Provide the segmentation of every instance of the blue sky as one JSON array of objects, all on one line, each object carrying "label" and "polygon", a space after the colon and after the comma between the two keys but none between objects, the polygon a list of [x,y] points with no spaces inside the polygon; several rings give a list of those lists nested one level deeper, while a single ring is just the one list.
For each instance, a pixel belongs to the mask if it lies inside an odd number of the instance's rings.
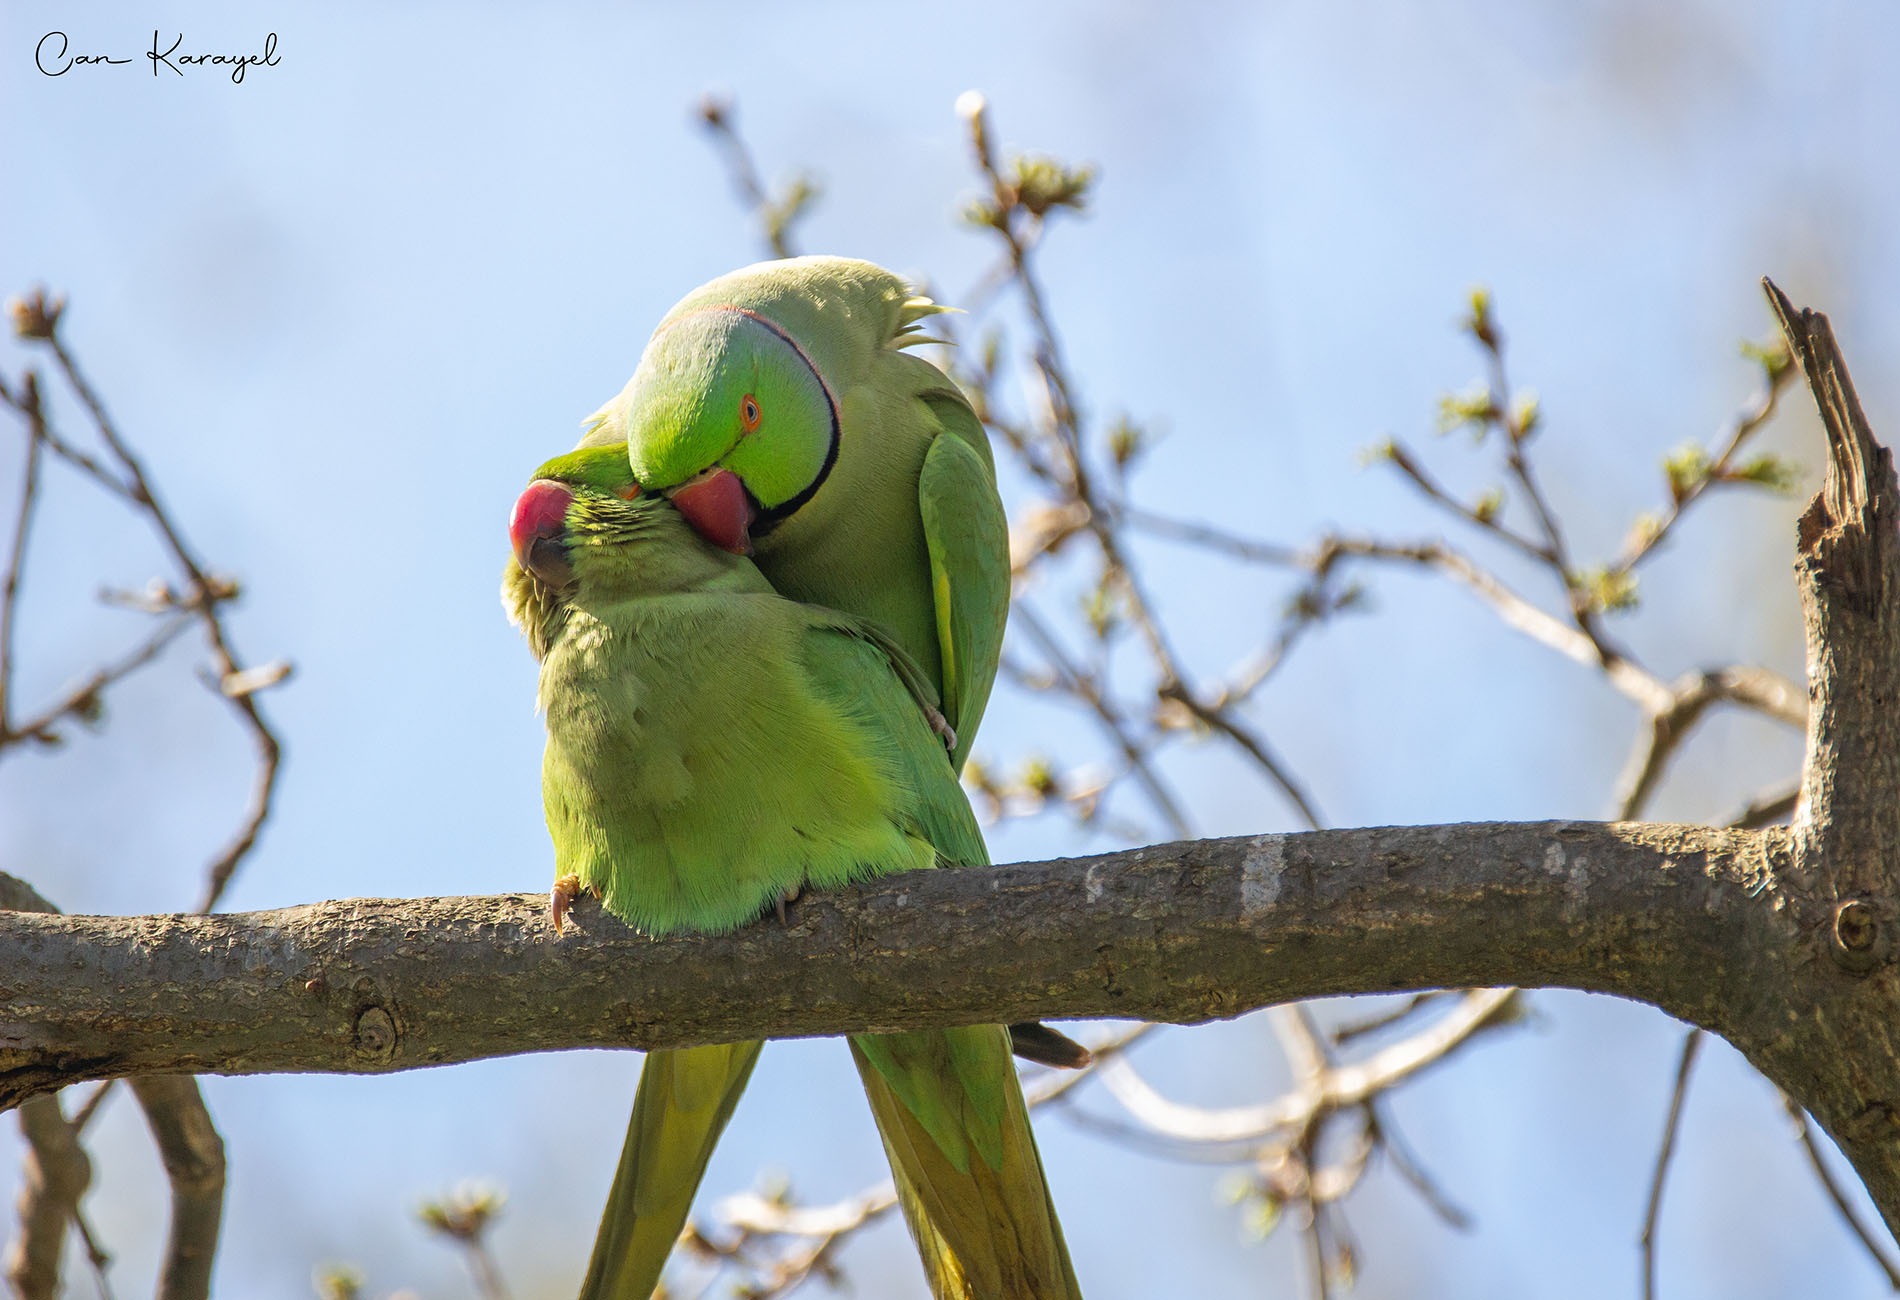
[{"label": "blue sky", "polygon": [[[69,336],[200,549],[247,587],[232,627],[245,655],[293,658],[297,676],[266,701],[289,750],[276,817],[227,901],[241,910],[343,896],[472,893],[545,887],[532,664],[495,600],[507,510],[527,474],[623,383],[653,322],[688,288],[760,252],[691,108],[707,90],[729,91],[769,178],[810,169],[826,189],[801,241],[927,277],[949,301],[982,276],[990,249],[954,218],[973,188],[953,101],[972,86],[988,94],[1003,143],[1098,165],[1096,205],[1050,239],[1045,276],[1091,410],[1151,420],[1167,434],[1137,484],[1153,507],[1292,542],[1331,526],[1420,536],[1441,524],[1354,453],[1389,433],[1421,443],[1461,492],[1488,482],[1482,459],[1430,435],[1436,398],[1480,372],[1454,323],[1471,284],[1492,286],[1518,380],[1542,396],[1550,489],[1586,556],[1610,553],[1635,513],[1661,503],[1660,455],[1715,430],[1751,389],[1736,341],[1768,333],[1759,275],[1832,313],[1876,428],[1900,427],[1900,238],[1900,92],[1890,74],[1900,23],[1891,7],[1829,3],[1323,5],[854,7],[57,5],[18,0],[0,12],[0,100],[12,180],[0,227],[0,291],[43,283],[70,296]],[[496,1246],[518,1296],[561,1296],[577,1281],[630,1097],[635,1057],[569,1053],[372,1079],[208,1079],[206,1090],[233,1157],[220,1295],[301,1297],[322,1260],[363,1267],[373,1294],[468,1295],[458,1262],[410,1221],[415,1202],[473,1174],[504,1182],[513,1197]],[[1365,1297],[1634,1294],[1642,1198],[1680,1031],[1657,1012],[1604,998],[1541,994],[1535,1019],[1395,1099],[1410,1138],[1480,1225],[1466,1237],[1441,1228],[1387,1171],[1352,1201]],[[1298,656],[1252,711],[1338,825],[1604,815],[1635,717],[1624,701],[1438,584],[1381,573],[1373,613],[1330,629]],[[181,909],[247,796],[248,744],[191,678],[203,651],[187,638],[158,669],[114,693],[104,734],[0,762],[0,855],[69,911]],[[1665,1295],[1883,1294],[1806,1175],[1769,1086],[1722,1046],[1704,1054],[1664,1231]],[[1207,1170],[1125,1151],[1058,1119],[1043,1127],[1046,1161],[1091,1296],[1294,1293],[1298,1253],[1289,1234],[1244,1246]],[[1617,628],[1665,676],[1718,661],[1802,668],[1789,556],[1793,503],[1735,496],[1711,503],[1646,583],[1644,607]],[[53,691],[138,628],[91,593],[160,571],[149,537],[65,474],[51,479],[24,604],[23,698]],[[877,1175],[880,1155],[840,1045],[798,1042],[770,1051],[706,1183],[717,1194],[779,1167],[809,1196],[848,1193]],[[1274,629],[1286,583],[1158,543],[1141,551],[1191,663],[1215,673]],[[144,1289],[159,1242],[160,1184],[135,1111],[118,1099],[98,1123],[93,1211],[126,1294]],[[1720,720],[1696,739],[1653,809],[1661,818],[1716,819],[1791,773],[1798,746],[1764,724]],[[1257,1098],[1280,1078],[1268,1030],[1258,1019],[1169,1034],[1142,1058],[1158,1084],[1210,1105]],[[1290,810],[1210,745],[1169,760],[1205,834],[1293,828]],[[1046,705],[999,694],[978,752],[1092,757],[1088,733]],[[154,24],[196,49],[251,51],[275,30],[281,62],[233,84],[212,70],[153,77],[144,58]],[[922,1295],[901,1231],[881,1231],[845,1258],[863,1294]],[[134,64],[40,76],[32,49],[50,30]],[[1053,818],[999,829],[999,859],[1092,848]],[[1812,470],[1821,455],[1812,420],[1798,408],[1766,440]],[[17,1180],[18,1142],[0,1133],[0,1193]],[[0,500],[16,491],[17,457],[4,453]]]}]

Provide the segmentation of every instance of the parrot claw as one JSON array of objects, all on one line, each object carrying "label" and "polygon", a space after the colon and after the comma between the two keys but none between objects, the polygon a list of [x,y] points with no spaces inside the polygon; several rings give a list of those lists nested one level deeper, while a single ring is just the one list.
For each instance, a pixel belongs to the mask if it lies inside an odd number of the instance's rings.
[{"label": "parrot claw", "polygon": [[944,714],[934,706],[926,704],[924,708],[926,718],[934,734],[941,738],[947,751],[954,751],[957,746],[957,736]]},{"label": "parrot claw", "polygon": [[550,894],[550,918],[557,935],[561,932],[566,917],[574,900],[583,891],[579,875],[570,873],[556,880]]},{"label": "parrot claw", "polygon": [[801,899],[805,892],[804,886],[800,884],[797,888],[779,892],[774,901],[774,906],[777,917],[782,926],[789,928],[788,906],[795,903]]}]

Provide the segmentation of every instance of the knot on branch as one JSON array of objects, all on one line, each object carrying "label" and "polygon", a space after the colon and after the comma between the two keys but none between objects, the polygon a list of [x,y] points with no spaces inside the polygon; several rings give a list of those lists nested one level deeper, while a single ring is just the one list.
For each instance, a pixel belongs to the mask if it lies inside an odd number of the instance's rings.
[{"label": "knot on branch", "polygon": [[1849,898],[1837,904],[1833,912],[1830,951],[1836,963],[1844,970],[1858,974],[1868,973],[1887,959],[1892,951],[1891,926],[1883,925],[1879,909],[1872,901],[1862,898]]},{"label": "knot on branch", "polygon": [[359,1013],[354,1025],[354,1048],[359,1055],[384,1061],[394,1058],[399,1037],[395,1022],[388,1012],[379,1006],[371,1006]]}]

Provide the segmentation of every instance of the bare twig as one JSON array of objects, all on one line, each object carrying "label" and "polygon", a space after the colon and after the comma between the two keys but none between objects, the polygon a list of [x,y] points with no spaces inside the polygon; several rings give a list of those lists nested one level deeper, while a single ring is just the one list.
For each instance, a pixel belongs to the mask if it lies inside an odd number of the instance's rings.
[{"label": "bare twig", "polygon": [[[830,1276],[836,1274],[830,1258],[848,1237],[885,1217],[898,1203],[894,1184],[888,1180],[847,1199],[823,1207],[801,1207],[783,1199],[750,1192],[726,1197],[714,1207],[714,1217],[737,1237],[716,1240],[689,1226],[688,1231],[711,1255],[749,1263],[756,1279],[742,1292],[750,1300],[772,1300],[790,1293],[815,1272]],[[746,1259],[748,1244],[759,1237],[794,1237],[800,1241],[766,1261],[756,1262]]]},{"label": "bare twig", "polygon": [[1893,1290],[1900,1291],[1900,1267],[1890,1260],[1887,1251],[1854,1210],[1844,1190],[1828,1167],[1814,1132],[1813,1124],[1805,1110],[1784,1092],[1781,1101],[1818,1181],[1841,1219],[1884,1275]]},{"label": "bare twig", "polygon": [[1676,1146],[1681,1116],[1692,1070],[1704,1037],[1704,1030],[1692,1027],[1684,1037],[1667,1117],[1653,1172],[1640,1241],[1644,1300],[1656,1300],[1656,1243],[1662,1200],[1669,1168]]},{"label": "bare twig", "polygon": [[[1088,178],[1086,171],[1064,176],[1040,199],[1031,194],[1037,183],[1021,161],[1008,176],[997,160],[986,102],[972,91],[957,106],[966,119],[975,166],[991,192],[977,208],[980,224],[997,234],[1031,326],[1033,372],[1039,380],[1049,455],[1027,464],[1064,498],[1051,514],[1057,525],[1037,530],[1035,542],[1012,560],[1018,568],[1055,549],[1073,532],[1087,530],[1102,554],[1102,590],[1120,592],[1127,618],[1146,645],[1155,670],[1157,704],[1180,706],[1196,721],[1232,742],[1286,797],[1309,827],[1322,824],[1310,797],[1261,735],[1238,720],[1230,700],[1215,701],[1192,685],[1166,635],[1139,572],[1121,539],[1115,506],[1100,496],[1086,451],[1083,417],[1044,290],[1031,256],[1049,213],[1065,206],[1079,206]],[[1144,773],[1146,758],[1104,711],[1106,692],[1098,686],[1081,698],[1113,732],[1124,755],[1178,833],[1186,833],[1178,810],[1156,794],[1156,782]],[[1014,447],[1030,446],[1028,436],[1011,430],[1006,440]]]},{"label": "bare twig", "polygon": [[1740,829],[1757,829],[1783,821],[1792,815],[1798,803],[1800,790],[1797,786],[1773,795],[1763,796],[1753,800],[1725,824]]},{"label": "bare twig", "polygon": [[1514,988],[1468,991],[1457,1009],[1417,1035],[1382,1050],[1363,1062],[1325,1067],[1312,1085],[1259,1105],[1210,1110],[1173,1102],[1159,1094],[1120,1056],[1107,1059],[1097,1072],[1111,1093],[1151,1131],[1180,1141],[1204,1143],[1256,1141],[1280,1130],[1305,1124],[1317,1111],[1345,1109],[1359,1105],[1451,1055],[1480,1030],[1497,1021],[1518,993]]},{"label": "bare twig", "polygon": [[1613,687],[1649,711],[1668,709],[1674,698],[1667,684],[1634,661],[1617,653],[1606,660],[1588,635],[1522,596],[1466,556],[1441,542],[1394,543],[1362,538],[1328,536],[1315,545],[1311,564],[1315,572],[1323,572],[1343,558],[1399,562],[1435,570],[1458,581],[1487,603],[1505,624],[1584,666],[1600,670]]},{"label": "bare twig", "polygon": [[1051,664],[1063,689],[1087,705],[1123,756],[1136,780],[1140,783],[1174,834],[1182,837],[1191,834],[1189,823],[1175,796],[1152,765],[1145,749],[1133,738],[1129,723],[1097,683],[1074,665],[1054,635],[1030,605],[1019,599],[1013,606],[1016,626],[1025,630]]},{"label": "bare twig", "polygon": [[1132,527],[1146,533],[1223,553],[1243,561],[1290,567],[1300,564],[1302,553],[1298,548],[1244,538],[1222,529],[1195,521],[1183,521],[1145,509],[1123,504],[1118,509],[1119,516]]},{"label": "bare twig", "polygon": [[[64,377],[92,419],[99,437],[119,466],[127,494],[154,527],[189,584],[181,605],[197,613],[212,651],[220,692],[250,731],[258,751],[258,769],[251,803],[233,839],[208,867],[206,885],[198,910],[208,912],[216,906],[241,861],[250,852],[270,812],[281,756],[281,747],[252,691],[225,691],[223,684],[246,677],[218,607],[237,593],[234,584],[211,576],[157,496],[147,474],[63,340],[58,327],[64,302],[50,302],[39,292],[16,303],[15,314],[21,334],[50,348]],[[30,375],[24,397],[14,403],[33,422],[38,404]],[[82,462],[102,483],[120,481],[95,463]],[[45,437],[43,415],[33,427],[38,437]]]},{"label": "bare twig", "polygon": [[792,256],[791,228],[817,196],[819,190],[811,178],[802,174],[794,178],[779,197],[772,196],[762,182],[748,146],[733,125],[733,107],[731,101],[709,94],[700,102],[699,113],[702,122],[718,143],[725,157],[732,180],[759,221],[772,255],[780,259]]},{"label": "bare twig", "polygon": [[1710,487],[1725,482],[1736,457],[1746,442],[1774,416],[1781,395],[1797,373],[1785,350],[1765,358],[1762,388],[1746,407],[1731,419],[1723,447],[1704,472],[1685,484],[1680,492],[1672,494],[1671,508],[1654,526],[1638,532],[1614,565],[1615,571],[1628,573],[1654,555],[1688,510]]},{"label": "bare twig", "polygon": [[1428,990],[1405,998],[1393,1009],[1335,1026],[1330,1034],[1335,1046],[1342,1046],[1359,1038],[1379,1033],[1404,1021],[1423,1009],[1452,994],[1445,990]]},{"label": "bare twig", "polygon": [[[92,1179],[91,1161],[79,1140],[82,1124],[66,1119],[57,1093],[28,1099],[19,1109],[21,1131],[27,1147],[17,1208],[21,1230],[6,1252],[5,1275],[19,1300],[51,1300],[60,1293],[59,1279],[67,1225],[72,1223],[84,1242],[102,1298],[111,1296],[104,1269],[109,1261],[94,1240],[79,1205]],[[0,873],[0,908],[51,913],[58,910],[24,882]]]},{"label": "bare twig", "polygon": [[1635,820],[1660,781],[1669,761],[1712,705],[1723,702],[1739,705],[1794,727],[1805,727],[1807,717],[1805,691],[1777,674],[1758,667],[1736,666],[1689,675],[1671,687],[1671,701],[1665,708],[1649,713],[1646,732],[1636,747],[1619,782],[1618,819]]},{"label": "bare twig", "polygon": [[97,711],[101,696],[106,689],[157,658],[190,624],[189,617],[175,616],[166,620],[150,632],[142,643],[118,660],[100,667],[53,702],[0,735],[0,749],[8,742],[29,739],[47,743],[58,741],[55,725],[64,717],[89,718]]},{"label": "bare twig", "polygon": [[1379,449],[1387,460],[1429,500],[1455,516],[1529,558],[1547,567],[1559,566],[1561,562],[1548,539],[1541,543],[1527,538],[1502,522],[1496,511],[1481,511],[1459,500],[1438,484],[1409,449],[1395,439],[1390,439]]},{"label": "bare twig", "polygon": [[16,612],[20,583],[38,492],[41,455],[44,444],[45,423],[36,373],[28,370],[23,380],[20,406],[28,421],[27,445],[19,508],[0,592],[0,748],[11,736],[11,693]]},{"label": "bare twig", "polygon": [[1330,1300],[1331,1293],[1329,1256],[1323,1234],[1321,1212],[1318,1206],[1309,1200],[1301,1226],[1303,1239],[1307,1246],[1309,1294],[1316,1300]]},{"label": "bare twig", "polygon": [[1577,585],[1577,578],[1563,530],[1544,492],[1528,452],[1537,428],[1534,413],[1518,405],[1508,376],[1503,338],[1490,314],[1488,297],[1475,299],[1469,330],[1485,351],[1489,363],[1492,417],[1504,439],[1506,469],[1515,479],[1538,524],[1547,564],[1569,597],[1573,619],[1605,664],[1624,656],[1609,644],[1594,610]]},{"label": "bare twig", "polygon": [[1179,703],[1198,720],[1215,731],[1225,735],[1260,768],[1293,806],[1307,827],[1320,830],[1324,823],[1310,796],[1264,739],[1234,717],[1231,710],[1214,706],[1202,701],[1182,683],[1177,681],[1163,685],[1160,692],[1162,698]]},{"label": "bare twig", "polygon": [[1470,1231],[1476,1224],[1471,1213],[1460,1206],[1437,1184],[1411,1149],[1377,1097],[1367,1101],[1365,1109],[1370,1130],[1402,1178],[1410,1184],[1436,1215],[1449,1226],[1459,1231]]}]

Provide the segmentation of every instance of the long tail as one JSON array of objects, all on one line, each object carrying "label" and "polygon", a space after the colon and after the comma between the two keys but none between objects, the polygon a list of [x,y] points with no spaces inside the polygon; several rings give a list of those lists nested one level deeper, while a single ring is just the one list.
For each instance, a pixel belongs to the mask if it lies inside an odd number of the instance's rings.
[{"label": "long tail", "polygon": [[645,1060],[621,1157],[602,1217],[580,1300],[649,1300],[682,1229],[711,1154],[749,1078],[763,1043],[755,1042],[650,1052]]},{"label": "long tail", "polygon": [[853,1037],[852,1052],[894,1173],[900,1199],[937,1300],[1080,1300],[1081,1294],[1050,1198],[1011,1057],[1008,1032],[1000,1025]]}]

